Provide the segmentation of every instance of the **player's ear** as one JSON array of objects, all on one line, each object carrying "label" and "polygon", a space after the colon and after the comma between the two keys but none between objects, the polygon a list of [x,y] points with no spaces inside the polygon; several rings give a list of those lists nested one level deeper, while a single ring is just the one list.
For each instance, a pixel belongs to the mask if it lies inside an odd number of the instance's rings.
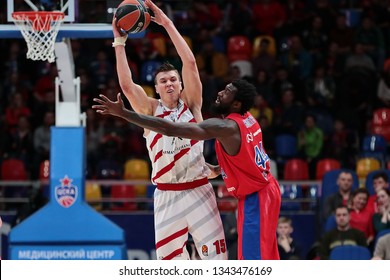
[{"label": "player's ear", "polygon": [[233,110],[239,112],[241,111],[241,107],[242,105],[241,101],[235,100],[232,102],[232,109],[235,109]]}]

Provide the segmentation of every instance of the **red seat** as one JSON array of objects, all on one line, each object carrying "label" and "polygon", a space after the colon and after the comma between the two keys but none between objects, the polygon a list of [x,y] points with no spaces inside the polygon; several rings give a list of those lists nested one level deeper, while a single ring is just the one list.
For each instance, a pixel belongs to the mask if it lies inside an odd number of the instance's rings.
[{"label": "red seat", "polygon": [[229,62],[232,62],[238,60],[245,60],[250,61],[252,57],[252,44],[248,37],[244,36],[236,35],[238,36],[233,36],[228,39],[227,48],[227,54]]},{"label": "red seat", "polygon": [[137,209],[137,203],[133,201],[128,201],[135,198],[136,196],[135,190],[133,186],[131,185],[127,185],[123,184],[121,185],[113,185],[111,188],[111,199],[116,200],[117,200],[115,203],[115,201],[111,203],[111,210],[116,211],[133,211]]},{"label": "red seat", "polygon": [[227,190],[225,185],[219,185],[217,189],[217,205],[219,210],[222,211],[235,211],[237,207],[237,202],[235,198],[231,196]]},{"label": "red seat", "polygon": [[1,167],[1,176],[2,180],[14,181],[18,181],[27,180],[28,178],[27,171],[25,165],[23,161],[18,159],[7,159],[2,162]]},{"label": "red seat", "polygon": [[388,108],[378,108],[380,109],[376,109],[373,114],[373,125],[376,126],[390,126],[390,109]]},{"label": "red seat", "polygon": [[390,125],[373,125],[372,128],[372,133],[380,135],[384,137],[387,143],[390,143]]},{"label": "red seat", "polygon": [[309,170],[307,161],[300,159],[290,159],[286,161],[284,168],[284,180],[308,180],[309,178]]},{"label": "red seat", "polygon": [[341,165],[339,161],[334,159],[326,158],[327,159],[323,159],[317,162],[316,169],[316,179],[318,180],[322,180],[323,175],[327,172],[331,170],[340,169],[341,167]]}]

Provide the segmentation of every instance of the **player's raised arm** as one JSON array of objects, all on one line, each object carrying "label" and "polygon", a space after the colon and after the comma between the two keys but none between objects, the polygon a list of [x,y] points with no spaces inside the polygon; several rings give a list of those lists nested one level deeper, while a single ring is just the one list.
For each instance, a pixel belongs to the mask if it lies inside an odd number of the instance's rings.
[{"label": "player's raised arm", "polygon": [[153,111],[153,103],[151,102],[156,102],[155,99],[148,97],[142,87],[134,82],[132,78],[132,74],[129,66],[127,61],[127,57],[125,49],[125,43],[127,38],[127,34],[125,35],[121,34],[118,29],[115,16],[112,23],[113,32],[114,36],[114,41],[113,46],[115,50],[117,72],[120,86],[124,94],[129,101],[132,107],[135,111],[143,114],[152,115]]},{"label": "player's raised arm", "polygon": [[154,14],[153,21],[165,28],[173,43],[183,63],[182,73],[182,77],[184,85],[184,89],[181,95],[182,100],[187,104],[194,115],[195,119],[199,122],[203,120],[201,113],[202,101],[202,86],[195,58],[191,50],[188,45],[172,22],[165,13],[150,0],[145,0],[145,4],[152,10]]}]

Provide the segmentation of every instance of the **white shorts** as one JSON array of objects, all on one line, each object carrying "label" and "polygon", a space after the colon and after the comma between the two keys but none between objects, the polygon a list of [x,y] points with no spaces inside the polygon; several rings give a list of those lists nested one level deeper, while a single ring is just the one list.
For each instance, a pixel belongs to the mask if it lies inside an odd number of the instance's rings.
[{"label": "white shorts", "polygon": [[200,259],[227,260],[227,250],[221,217],[217,207],[215,195],[212,185],[208,184],[192,189],[187,190],[175,191],[160,190],[156,188],[154,195],[154,211],[155,233],[157,259],[161,259],[168,260],[172,259],[189,260],[190,257],[186,247],[189,232],[192,236]]}]

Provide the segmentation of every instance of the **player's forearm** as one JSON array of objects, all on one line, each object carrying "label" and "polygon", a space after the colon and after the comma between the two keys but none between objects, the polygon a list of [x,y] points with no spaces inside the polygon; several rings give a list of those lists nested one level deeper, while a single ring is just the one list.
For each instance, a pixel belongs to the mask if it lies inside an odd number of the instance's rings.
[{"label": "player's forearm", "polygon": [[183,63],[187,63],[188,62],[192,63],[196,63],[195,57],[194,56],[191,50],[188,45],[179,32],[172,21],[171,20],[166,24],[164,25],[164,29],[165,28],[173,43]]},{"label": "player's forearm", "polygon": [[133,83],[132,78],[132,74],[129,67],[127,60],[127,58],[124,46],[117,46],[116,48],[115,46],[116,61],[116,65],[118,76],[119,82],[122,89],[123,91],[127,87],[132,83]]}]

